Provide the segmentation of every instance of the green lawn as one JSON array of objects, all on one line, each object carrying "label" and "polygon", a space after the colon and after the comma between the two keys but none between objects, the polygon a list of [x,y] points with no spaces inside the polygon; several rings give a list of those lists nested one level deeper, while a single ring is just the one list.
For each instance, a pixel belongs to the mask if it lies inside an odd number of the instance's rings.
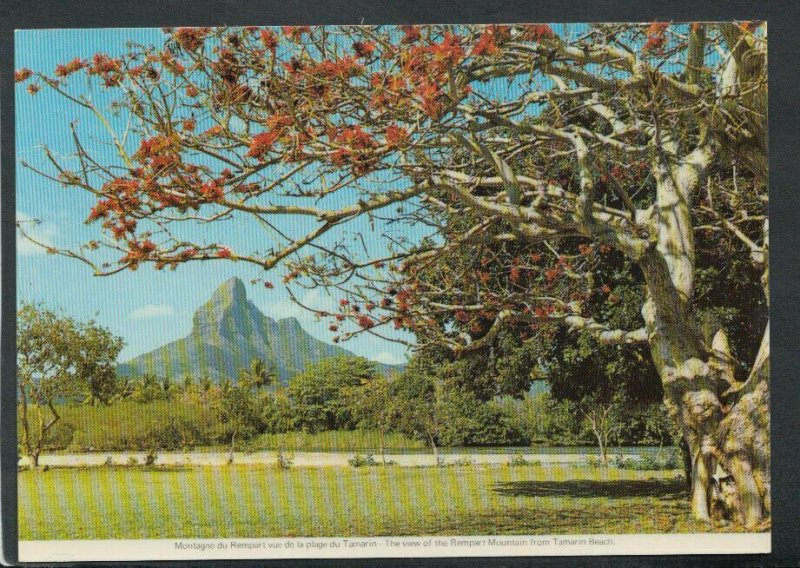
[{"label": "green lawn", "polygon": [[112,468],[56,469],[40,472],[24,471],[19,474],[20,538],[24,540],[81,539],[419,535],[426,534],[569,534],[667,532],[694,532],[708,529],[689,520],[689,509],[678,471],[648,472],[568,466],[560,467],[525,466],[521,467],[471,465],[441,468],[295,468],[283,471],[274,468],[232,465],[223,467],[189,467],[181,469]]}]

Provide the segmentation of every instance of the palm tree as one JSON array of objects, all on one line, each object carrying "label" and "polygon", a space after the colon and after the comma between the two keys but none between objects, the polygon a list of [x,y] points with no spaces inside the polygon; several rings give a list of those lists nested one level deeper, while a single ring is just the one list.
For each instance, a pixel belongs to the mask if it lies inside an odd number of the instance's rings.
[{"label": "palm tree", "polygon": [[252,358],[249,369],[243,369],[240,371],[239,382],[246,382],[253,388],[259,389],[274,383],[278,377],[273,364],[267,364],[264,360],[257,358]]}]

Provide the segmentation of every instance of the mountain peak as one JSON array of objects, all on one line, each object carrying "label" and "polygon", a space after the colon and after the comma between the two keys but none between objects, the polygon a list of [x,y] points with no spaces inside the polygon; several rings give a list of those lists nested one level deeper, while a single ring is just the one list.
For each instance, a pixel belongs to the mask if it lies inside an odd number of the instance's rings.
[{"label": "mountain peak", "polygon": [[233,277],[227,280],[216,289],[211,298],[211,301],[217,300],[217,301],[221,300],[226,303],[230,302],[234,304],[247,301],[247,295],[244,283],[237,277]]}]

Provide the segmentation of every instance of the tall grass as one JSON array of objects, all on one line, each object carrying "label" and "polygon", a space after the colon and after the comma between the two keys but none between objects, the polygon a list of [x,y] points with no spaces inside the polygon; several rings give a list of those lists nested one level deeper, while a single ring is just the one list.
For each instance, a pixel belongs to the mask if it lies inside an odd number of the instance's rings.
[{"label": "tall grass", "polygon": [[[284,449],[290,451],[359,451],[370,450],[377,453],[381,443],[379,432],[370,430],[354,430],[352,431],[328,431],[313,433],[299,431],[276,434],[264,434],[251,441],[250,446],[254,449]],[[402,449],[423,449],[427,446],[421,441],[410,439],[399,433],[386,433],[384,441],[385,450]]]},{"label": "tall grass", "polygon": [[[146,451],[154,448],[168,450],[227,445],[229,441],[226,426],[219,421],[210,407],[199,402],[158,400],[146,403],[123,401],[107,406],[61,405],[58,409],[61,420],[48,438],[45,449],[49,451]],[[380,434],[374,430],[307,432],[300,431],[277,434],[263,434],[248,441],[240,440],[237,448],[255,451],[279,449],[290,451],[377,451],[380,446]],[[398,433],[387,433],[384,440],[386,449],[420,449],[425,447],[421,441],[410,439]]]}]

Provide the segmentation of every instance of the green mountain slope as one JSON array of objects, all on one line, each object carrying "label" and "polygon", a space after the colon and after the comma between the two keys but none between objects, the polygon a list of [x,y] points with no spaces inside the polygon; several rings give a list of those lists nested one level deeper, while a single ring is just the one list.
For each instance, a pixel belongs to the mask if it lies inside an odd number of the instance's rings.
[{"label": "green mountain slope", "polygon": [[[188,336],[141,355],[119,365],[118,372],[121,376],[138,376],[146,373],[177,378],[189,374],[195,376],[207,375],[216,382],[226,377],[235,378],[241,369],[248,367],[252,358],[259,358],[274,364],[282,381],[303,370],[307,365],[331,356],[356,356],[345,349],[318,340],[306,333],[294,317],[276,321],[264,315],[247,297],[244,284],[237,278],[232,278],[221,285],[207,302],[194,313],[192,330]],[[396,367],[378,364],[380,371],[389,372]]]}]

